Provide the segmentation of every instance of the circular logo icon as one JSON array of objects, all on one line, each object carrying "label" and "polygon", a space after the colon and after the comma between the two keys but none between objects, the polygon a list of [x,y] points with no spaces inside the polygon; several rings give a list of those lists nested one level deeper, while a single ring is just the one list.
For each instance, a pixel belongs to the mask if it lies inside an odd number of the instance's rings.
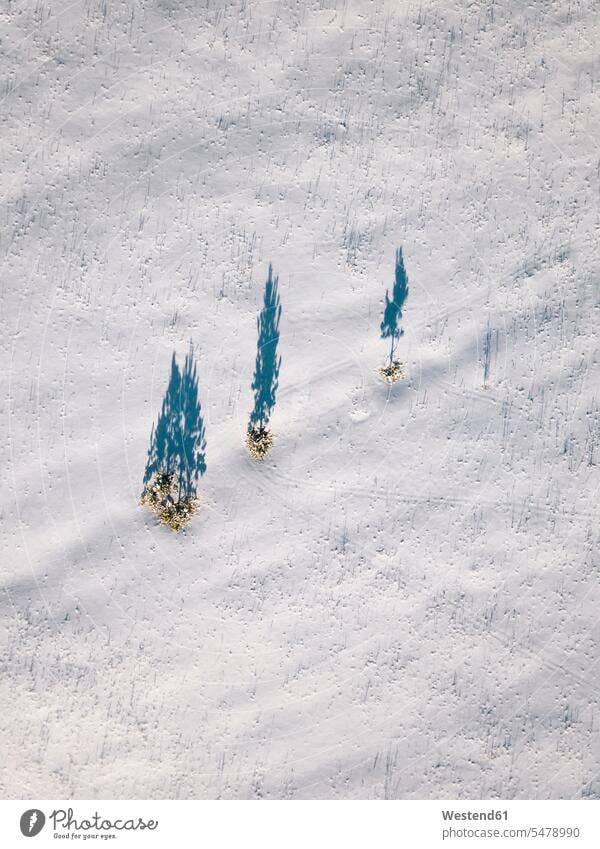
[{"label": "circular logo icon", "polygon": [[33,837],[40,833],[44,826],[45,822],[45,815],[40,809],[30,809],[23,813],[20,820],[20,828],[23,835],[27,837]]}]

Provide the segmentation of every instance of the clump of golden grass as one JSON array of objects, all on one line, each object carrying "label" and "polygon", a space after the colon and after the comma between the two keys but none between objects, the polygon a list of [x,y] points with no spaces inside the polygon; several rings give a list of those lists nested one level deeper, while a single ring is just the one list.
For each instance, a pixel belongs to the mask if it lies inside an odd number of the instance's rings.
[{"label": "clump of golden grass", "polygon": [[246,443],[250,455],[256,459],[262,460],[273,445],[273,437],[270,431],[263,427],[259,426],[250,429],[247,434]]},{"label": "clump of golden grass", "polygon": [[189,521],[198,508],[200,501],[193,495],[181,495],[178,491],[174,473],[158,472],[151,484],[146,487],[141,498],[141,504],[150,508],[161,522],[169,526],[173,531],[180,531]]},{"label": "clump of golden grass", "polygon": [[382,377],[387,383],[392,384],[403,378],[403,370],[400,361],[394,360],[386,366],[379,369],[379,372]]}]

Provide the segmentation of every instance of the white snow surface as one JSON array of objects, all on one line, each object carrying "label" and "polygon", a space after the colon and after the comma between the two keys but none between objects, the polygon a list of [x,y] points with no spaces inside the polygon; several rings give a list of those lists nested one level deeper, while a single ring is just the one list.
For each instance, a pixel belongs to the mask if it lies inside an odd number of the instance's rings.
[{"label": "white snow surface", "polygon": [[[575,798],[600,796],[598,468],[600,461],[599,246],[600,18],[595,0],[429,0],[425,3],[383,0],[5,0],[0,17],[0,256],[1,435],[0,790],[6,798]],[[152,425],[159,413],[173,352],[183,357],[194,341],[208,445],[200,511],[183,533],[173,533],[138,504]],[[270,261],[279,278],[282,307],[280,388],[272,421],[274,448],[261,465],[244,448],[256,347],[256,322]],[[398,352],[407,376],[390,388],[377,375],[389,349],[378,328],[401,245],[410,282]],[[489,340],[489,376],[484,386],[485,337]]]}]

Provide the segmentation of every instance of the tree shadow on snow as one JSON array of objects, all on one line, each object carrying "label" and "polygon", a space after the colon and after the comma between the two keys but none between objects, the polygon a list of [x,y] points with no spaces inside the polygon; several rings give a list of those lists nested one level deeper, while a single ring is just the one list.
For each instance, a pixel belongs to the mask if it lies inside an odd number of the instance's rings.
[{"label": "tree shadow on snow", "polygon": [[391,346],[389,364],[393,363],[395,343],[404,333],[403,329],[397,325],[402,316],[402,310],[408,294],[408,280],[404,264],[402,248],[400,247],[396,252],[394,285],[391,300],[388,291],[386,291],[383,320],[380,327],[381,331],[381,338],[391,338]]},{"label": "tree shadow on snow", "polygon": [[195,498],[198,480],[206,471],[205,455],[206,443],[204,422],[202,417],[198,391],[198,376],[191,344],[181,371],[173,353],[170,377],[159,417],[152,429],[150,446],[144,476],[144,489],[158,475],[172,475],[177,487],[179,499]]},{"label": "tree shadow on snow", "polygon": [[278,277],[273,278],[272,266],[270,265],[265,287],[263,308],[257,320],[258,336],[255,369],[252,387],[254,391],[254,407],[250,416],[249,429],[266,427],[275,404],[281,358],[277,353],[277,347],[279,340],[279,323],[281,315],[281,308],[278,290]]}]

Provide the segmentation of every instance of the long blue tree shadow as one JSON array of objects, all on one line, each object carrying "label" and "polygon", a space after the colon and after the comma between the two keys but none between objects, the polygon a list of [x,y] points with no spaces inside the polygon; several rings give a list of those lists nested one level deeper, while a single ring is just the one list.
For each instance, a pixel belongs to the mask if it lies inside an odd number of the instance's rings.
[{"label": "long blue tree shadow", "polygon": [[277,347],[279,340],[279,323],[281,315],[281,308],[278,290],[278,277],[273,278],[272,266],[269,265],[268,277],[265,286],[263,309],[260,313],[257,322],[258,336],[256,361],[252,388],[254,392],[254,406],[249,419],[249,431],[255,428],[266,428],[272,411],[275,404],[281,358],[277,353]]},{"label": "long blue tree shadow", "polygon": [[161,412],[152,430],[150,446],[144,476],[144,488],[157,477],[172,477],[176,484],[179,501],[195,497],[199,479],[206,471],[205,453],[206,447],[205,431],[198,391],[198,375],[191,345],[181,371],[173,353],[169,383],[163,400]]},{"label": "long blue tree shadow", "polygon": [[383,320],[381,324],[381,338],[391,338],[390,362],[390,368],[393,362],[395,343],[404,333],[403,329],[397,325],[402,316],[402,310],[408,294],[408,281],[403,258],[402,247],[396,250],[395,279],[391,300],[389,296],[389,290],[386,290],[386,296]]}]

